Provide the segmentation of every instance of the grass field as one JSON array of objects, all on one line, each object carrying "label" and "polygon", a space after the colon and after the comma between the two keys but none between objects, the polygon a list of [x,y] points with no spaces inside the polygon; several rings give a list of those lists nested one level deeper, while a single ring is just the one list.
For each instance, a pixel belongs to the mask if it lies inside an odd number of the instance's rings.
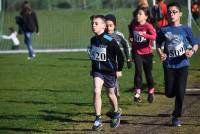
[{"label": "grass field", "polygon": [[[34,48],[38,49],[57,48],[86,48],[89,43],[89,39],[92,35],[90,25],[90,21],[89,16],[96,14],[101,14],[105,15],[111,13],[115,15],[117,19],[117,28],[120,32],[124,33],[125,37],[128,37],[128,25],[132,19],[132,13],[133,9],[120,9],[114,10],[110,9],[82,10],[54,10],[53,11],[41,10],[36,11],[38,16],[40,36],[33,34]],[[20,14],[17,12],[2,12],[0,15],[5,16],[1,20],[3,31],[0,27],[0,33],[6,34],[10,26],[15,27],[17,30],[17,26],[15,23],[15,16]],[[0,50],[10,50],[12,42],[7,40],[0,40]],[[187,25],[187,11],[184,7],[184,15],[182,18],[182,23]],[[23,35],[18,35],[21,43],[20,49],[26,49],[23,40]],[[197,37],[199,33],[197,26],[193,25],[193,31]]]},{"label": "grass field", "polygon": [[[47,54],[38,54],[35,60],[28,61],[25,54],[5,55],[0,55],[0,64],[1,62],[0,70],[0,134],[18,133],[20,134],[35,133],[49,133],[53,134],[60,133],[92,133],[91,128],[94,118],[93,114],[92,95],[92,80],[89,75],[90,67],[90,61],[89,61],[86,53],[51,53]],[[134,67],[130,71],[125,67],[123,72],[123,76],[120,80],[121,88],[121,92],[120,107],[122,107],[124,115],[122,125],[127,126],[126,123],[136,125],[140,125],[141,120],[148,123],[148,120],[142,120],[152,115],[163,114],[170,114],[173,106],[173,99],[167,99],[163,94],[163,78],[162,67],[156,53],[154,57],[155,62],[153,71],[153,75],[155,79],[155,85],[157,92],[155,104],[150,105],[146,100],[147,95],[145,91],[142,96],[143,102],[138,105],[133,104],[131,89],[133,86]],[[200,67],[199,65],[200,51],[191,60],[190,74],[188,82],[189,87],[199,86],[200,76]],[[168,128],[165,132],[174,134],[178,132],[186,134],[191,131],[200,132],[200,127],[198,126],[184,125],[181,129],[177,128]],[[105,122],[104,128],[106,133],[114,131],[109,128],[109,118],[104,115],[107,110],[109,110],[109,104],[104,91],[103,93],[103,107],[102,111]],[[188,120],[194,124],[198,124],[200,118],[195,118],[195,121]],[[167,120],[169,119],[163,116],[160,120]],[[144,83],[143,87],[146,91],[146,87]]]}]

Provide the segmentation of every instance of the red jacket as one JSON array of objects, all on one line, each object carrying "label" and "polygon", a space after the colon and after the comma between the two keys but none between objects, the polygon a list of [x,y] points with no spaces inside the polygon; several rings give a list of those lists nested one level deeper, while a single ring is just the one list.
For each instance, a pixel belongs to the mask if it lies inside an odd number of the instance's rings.
[{"label": "red jacket", "polygon": [[161,7],[162,13],[164,16],[165,17],[161,20],[157,21],[157,25],[159,29],[160,28],[164,26],[168,25],[167,14],[167,5],[162,1],[161,1],[157,4]]},{"label": "red jacket", "polygon": [[129,36],[133,38],[132,47],[132,53],[136,53],[140,55],[148,54],[152,53],[153,49],[152,51],[152,41],[156,39],[156,31],[152,25],[150,23],[146,22],[145,24],[141,25],[137,23],[136,24],[132,24],[130,31],[131,29],[132,31],[132,35]]}]

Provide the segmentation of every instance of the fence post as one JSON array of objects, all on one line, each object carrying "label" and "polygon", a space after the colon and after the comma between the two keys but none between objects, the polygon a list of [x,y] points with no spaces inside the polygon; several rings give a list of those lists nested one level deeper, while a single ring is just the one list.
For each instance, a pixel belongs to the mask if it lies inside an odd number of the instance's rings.
[{"label": "fence post", "polygon": [[0,13],[2,10],[2,0],[0,0]]},{"label": "fence post", "polygon": [[192,27],[192,21],[191,23],[192,18],[191,9],[191,0],[188,0],[188,26],[191,27]]}]

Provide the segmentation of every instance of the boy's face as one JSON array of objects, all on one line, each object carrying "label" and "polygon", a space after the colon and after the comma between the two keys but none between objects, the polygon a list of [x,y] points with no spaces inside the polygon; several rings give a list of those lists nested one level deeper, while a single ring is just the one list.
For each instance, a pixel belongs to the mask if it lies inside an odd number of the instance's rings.
[{"label": "boy's face", "polygon": [[91,25],[92,27],[92,31],[98,35],[102,34],[105,30],[106,26],[105,22],[100,18],[94,18],[92,21]]},{"label": "boy's face", "polygon": [[168,16],[169,20],[173,23],[178,22],[180,22],[180,17],[182,16],[182,12],[180,11],[179,10],[176,6],[172,6],[168,8]]},{"label": "boy's face", "polygon": [[109,21],[106,21],[107,30],[108,34],[113,34],[115,29],[115,25],[114,25],[113,21],[107,20]]}]

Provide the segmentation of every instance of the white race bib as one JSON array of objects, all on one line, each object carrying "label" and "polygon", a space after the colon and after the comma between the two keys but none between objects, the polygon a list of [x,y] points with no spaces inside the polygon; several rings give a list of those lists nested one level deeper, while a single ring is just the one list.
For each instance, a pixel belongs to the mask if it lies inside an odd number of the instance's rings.
[{"label": "white race bib", "polygon": [[140,35],[138,31],[137,33],[135,30],[134,35],[134,41],[138,43],[147,42],[147,39]]},{"label": "white race bib", "polygon": [[169,45],[168,48],[169,53],[169,57],[174,57],[172,58],[181,56],[184,54],[185,54],[185,50],[183,44],[183,42],[182,42],[178,45]]},{"label": "white race bib", "polygon": [[106,61],[107,56],[106,55],[106,47],[100,47],[92,46],[91,50],[90,51],[90,56],[91,60],[100,61]]}]

